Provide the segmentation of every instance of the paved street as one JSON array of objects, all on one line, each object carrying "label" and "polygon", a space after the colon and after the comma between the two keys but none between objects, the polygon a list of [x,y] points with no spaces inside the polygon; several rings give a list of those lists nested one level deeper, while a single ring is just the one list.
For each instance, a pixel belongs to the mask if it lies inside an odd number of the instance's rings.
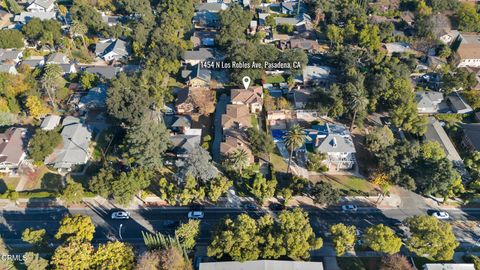
[{"label": "paved street", "polygon": [[[121,232],[123,240],[139,247],[143,245],[141,231],[159,231],[163,233],[172,233],[174,228],[167,228],[163,225],[166,220],[187,221],[188,208],[172,208],[162,208],[134,210],[130,211],[132,218],[128,220],[111,220],[109,216],[110,210],[104,209],[66,210],[68,209],[47,210],[7,211],[3,211],[0,220],[0,233],[8,245],[21,247],[26,244],[21,241],[21,233],[26,227],[45,228],[48,235],[53,236],[58,228],[58,222],[66,213],[87,215],[91,217],[97,228],[94,240],[95,243],[100,243],[115,239],[120,239],[119,228],[123,223]],[[341,222],[350,225],[355,225],[361,229],[375,224],[382,223],[393,226],[407,217],[422,213],[426,213],[426,209],[420,210],[399,209],[381,210],[369,208],[365,209],[360,208],[357,213],[344,213],[340,211],[332,210],[308,209],[312,225],[316,233],[324,238],[326,230],[330,225]],[[448,211],[452,218],[452,224],[459,241],[473,243],[480,237],[480,233],[476,221],[480,220],[480,210],[454,210]],[[245,211],[241,209],[209,208],[205,210],[205,217],[202,221],[199,243],[208,244],[212,227],[220,220],[227,215],[234,217]],[[259,217],[258,213],[249,213],[254,217]],[[465,228],[464,224],[475,224]]]}]

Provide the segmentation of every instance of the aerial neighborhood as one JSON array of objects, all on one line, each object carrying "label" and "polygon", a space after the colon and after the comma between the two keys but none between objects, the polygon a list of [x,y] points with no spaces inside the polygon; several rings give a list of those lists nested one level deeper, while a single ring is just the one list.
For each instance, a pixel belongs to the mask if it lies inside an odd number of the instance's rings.
[{"label": "aerial neighborhood", "polygon": [[480,266],[480,2],[473,0],[78,0],[2,0],[0,8],[0,269],[54,269],[265,270],[275,269],[338,270],[479,270]]}]

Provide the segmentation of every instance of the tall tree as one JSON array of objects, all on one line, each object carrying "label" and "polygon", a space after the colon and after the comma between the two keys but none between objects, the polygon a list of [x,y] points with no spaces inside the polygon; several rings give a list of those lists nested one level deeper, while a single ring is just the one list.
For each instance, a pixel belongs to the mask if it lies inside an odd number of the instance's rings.
[{"label": "tall tree", "polygon": [[344,255],[346,251],[352,249],[354,246],[356,238],[356,226],[347,226],[341,223],[330,226],[330,231],[332,235],[335,250],[338,256]]},{"label": "tall tree", "polygon": [[92,269],[110,269],[114,270],[129,269],[133,269],[135,260],[135,254],[133,248],[129,245],[118,241],[113,242],[109,242],[106,244],[100,244],[96,252],[94,253],[92,261],[93,261]]},{"label": "tall tree", "polygon": [[379,252],[383,252],[389,254],[393,254],[399,252],[402,245],[402,242],[400,238],[396,236],[394,231],[390,228],[382,224],[380,224],[368,228],[365,232],[363,238],[365,242],[365,246],[369,247],[373,250]]},{"label": "tall tree", "polygon": [[207,191],[207,197],[213,202],[217,202],[220,197],[230,189],[233,185],[233,181],[228,179],[224,176],[218,176],[210,181],[209,180]]},{"label": "tall tree", "polygon": [[396,255],[391,255],[383,257],[381,261],[380,270],[414,270],[413,266],[412,266],[407,257],[404,256],[399,254],[394,254]]},{"label": "tall tree", "polygon": [[92,221],[90,217],[77,214],[73,216],[68,215],[63,218],[60,222],[60,226],[57,233],[55,235],[55,239],[60,239],[64,238],[67,242],[77,244],[81,242],[89,242],[93,239],[93,235],[95,231],[95,226]]},{"label": "tall tree", "polygon": [[434,217],[430,216],[416,216],[405,219],[404,223],[410,230],[411,234],[406,243],[407,248],[412,252],[414,252],[420,256],[437,260],[452,260],[454,253],[454,251],[459,244],[454,235],[450,224],[445,222],[440,221]]},{"label": "tall tree", "polygon": [[221,28],[220,32],[218,36],[218,41],[219,45],[226,48],[232,44],[239,43],[246,40],[246,31],[249,24],[252,18],[252,12],[245,10],[238,4],[230,5],[230,6],[227,10],[220,12],[220,22]]},{"label": "tall tree", "polygon": [[146,188],[150,185],[152,176],[152,172],[147,170],[143,168],[137,168],[127,173],[125,172],[120,173],[116,179],[116,180],[111,183],[111,195],[116,202],[122,205],[128,205],[133,199],[135,195]]},{"label": "tall tree", "polygon": [[92,245],[88,242],[81,243],[73,242],[69,242],[60,246],[55,250],[50,262],[52,266],[56,269],[80,269],[84,270],[91,269],[93,262],[93,257],[94,249]]},{"label": "tall tree", "polygon": [[290,170],[291,162],[293,156],[294,150],[295,150],[303,145],[308,137],[303,129],[297,124],[295,124],[288,130],[284,138],[285,144],[290,153],[289,158],[289,159],[287,170],[287,174]]},{"label": "tall tree", "polygon": [[40,246],[45,245],[46,241],[45,237],[46,231],[45,229],[41,229],[35,230],[32,228],[26,228],[22,233],[22,240],[26,242],[36,246]]},{"label": "tall tree", "polygon": [[186,178],[186,176],[191,175],[197,180],[205,182],[209,181],[215,178],[219,174],[218,170],[212,162],[212,159],[208,151],[200,146],[195,146],[188,154],[188,158],[183,160],[177,160],[176,165],[180,169],[177,175],[181,180]]},{"label": "tall tree", "polygon": [[65,86],[65,81],[62,76],[63,72],[59,65],[51,64],[47,64],[44,69],[44,72],[41,78],[41,83],[42,87],[49,98],[52,106],[56,107],[55,98],[55,93],[61,88]]},{"label": "tall tree", "polygon": [[176,236],[183,247],[188,250],[191,250],[195,247],[197,238],[199,234],[200,230],[200,221],[198,220],[190,220],[186,223],[184,223],[179,226],[175,231],[175,236]]},{"label": "tall tree", "polygon": [[73,179],[69,178],[67,181],[67,185],[65,189],[62,190],[60,197],[67,205],[77,204],[81,202],[83,198],[84,194],[84,189],[81,183],[76,183]]},{"label": "tall tree", "polygon": [[352,123],[351,124],[350,128],[350,132],[352,131],[355,123],[356,117],[358,112],[361,111],[365,110],[369,102],[365,95],[359,91],[355,91],[351,97],[350,102],[350,107],[353,111]]},{"label": "tall tree", "polygon": [[243,169],[245,169],[249,164],[248,155],[245,149],[241,148],[237,149],[228,156],[226,162],[227,167],[232,169],[233,170],[242,174]]},{"label": "tall tree", "polygon": [[265,199],[266,199],[270,198],[274,196],[277,185],[277,181],[275,179],[267,180],[262,173],[259,172],[255,174],[250,190],[250,191],[260,203],[263,203]]},{"label": "tall tree", "polygon": [[38,128],[29,143],[28,152],[30,156],[35,162],[37,164],[42,164],[46,157],[50,155],[53,151],[62,141],[62,136],[58,132],[58,130],[45,131]]},{"label": "tall tree", "polygon": [[152,170],[157,170],[163,167],[163,153],[169,148],[170,142],[170,136],[163,123],[161,123],[145,119],[138,124],[128,129],[125,139],[125,144],[129,158],[131,158],[134,163]]}]

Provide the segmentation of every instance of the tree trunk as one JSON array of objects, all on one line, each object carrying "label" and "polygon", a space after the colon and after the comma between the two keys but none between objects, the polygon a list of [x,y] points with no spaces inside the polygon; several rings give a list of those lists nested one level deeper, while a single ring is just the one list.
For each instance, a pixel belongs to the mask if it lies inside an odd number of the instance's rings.
[{"label": "tree trunk", "polygon": [[292,146],[290,153],[288,165],[287,170],[287,175],[290,171],[291,163],[291,161],[293,157],[293,148]]},{"label": "tree trunk", "polygon": [[355,120],[356,119],[357,109],[354,111],[354,113],[350,129],[350,134],[352,131],[354,126]]}]

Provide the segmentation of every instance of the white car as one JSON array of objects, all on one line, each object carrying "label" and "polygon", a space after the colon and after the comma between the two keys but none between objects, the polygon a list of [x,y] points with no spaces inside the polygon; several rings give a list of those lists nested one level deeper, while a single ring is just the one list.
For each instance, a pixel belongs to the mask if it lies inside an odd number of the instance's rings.
[{"label": "white car", "polygon": [[450,218],[448,213],[446,212],[441,211],[437,211],[433,213],[432,216],[440,220],[450,219],[448,218]]},{"label": "white car", "polygon": [[342,207],[342,211],[345,212],[356,212],[358,208],[357,207],[356,205],[343,205]]},{"label": "white car", "polygon": [[111,214],[111,219],[130,219],[130,214],[128,212],[124,211],[116,211]]},{"label": "white car", "polygon": [[191,219],[200,219],[204,218],[204,213],[201,211],[190,211],[188,214],[188,218]]}]

